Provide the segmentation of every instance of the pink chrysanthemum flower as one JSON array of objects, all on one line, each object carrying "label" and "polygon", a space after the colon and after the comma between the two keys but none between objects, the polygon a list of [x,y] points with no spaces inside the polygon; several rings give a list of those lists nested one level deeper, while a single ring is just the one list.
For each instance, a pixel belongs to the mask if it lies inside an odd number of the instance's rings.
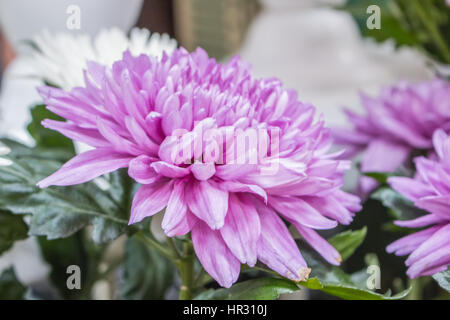
[{"label": "pink chrysanthemum flower", "polygon": [[413,220],[403,221],[396,221],[397,225],[409,228],[424,228],[424,229],[398,240],[387,247],[388,252],[394,252],[398,255],[409,255],[406,264],[408,268],[407,274],[411,279],[420,276],[431,275],[444,270],[450,265],[450,137],[442,130],[437,130],[433,136],[433,141],[438,160],[431,160],[424,157],[419,157],[415,159],[417,171],[415,178],[399,177],[392,177],[388,179],[389,184],[397,191],[413,202],[416,206],[429,212],[428,214]]},{"label": "pink chrysanthemum flower", "polygon": [[[120,168],[128,167],[130,177],[143,185],[134,197],[129,224],[136,223],[165,209],[162,227],[169,237],[185,235],[190,232],[196,254],[206,271],[224,287],[229,287],[237,280],[241,264],[254,265],[259,260],[285,277],[301,281],[308,276],[309,270],[283,219],[292,223],[307,242],[332,264],[339,264],[340,256],[314,229],[333,229],[338,223],[349,224],[356,211],[360,210],[359,199],[340,190],[343,172],[349,166],[349,162],[335,160],[336,154],[326,154],[331,145],[330,131],[324,127],[323,120],[314,121],[314,107],[298,102],[295,91],[283,89],[278,79],[253,79],[248,66],[236,57],[223,66],[199,49],[193,54],[179,48],[169,56],[165,55],[161,60],[144,55],[135,58],[128,52],[110,69],[91,62],[85,74],[85,87],[74,88],[70,93],[47,86],[39,90],[49,110],[65,118],[67,122],[44,120],[44,126],[58,131],[72,139],[86,143],[95,149],[76,156],[55,173],[39,183],[40,187],[80,184]],[[236,149],[242,136],[252,146]]]},{"label": "pink chrysanthemum flower", "polygon": [[[361,172],[392,172],[410,158],[412,152],[416,150],[423,150],[427,151],[432,149],[432,133],[439,128],[443,128],[446,132],[450,132],[450,83],[438,79],[431,81],[414,84],[401,84],[383,89],[379,97],[375,98],[362,95],[362,104],[366,111],[366,115],[358,115],[348,110],[345,111],[354,129],[335,129],[333,133],[337,143],[347,147],[348,156],[354,156],[362,151]],[[365,194],[373,189],[376,185],[375,179],[363,177],[360,185],[362,193]]]}]

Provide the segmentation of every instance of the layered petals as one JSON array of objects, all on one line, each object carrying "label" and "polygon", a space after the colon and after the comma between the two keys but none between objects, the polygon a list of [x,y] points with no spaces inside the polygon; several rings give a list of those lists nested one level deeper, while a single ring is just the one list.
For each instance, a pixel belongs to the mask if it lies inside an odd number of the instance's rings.
[{"label": "layered petals", "polygon": [[448,172],[447,165],[450,155],[445,149],[450,143],[450,137],[441,130],[434,132],[433,141],[438,159],[428,159],[421,157],[414,159],[417,165],[417,173],[413,179],[397,177],[391,178],[388,181],[395,190],[414,202],[415,206],[430,213],[411,220],[395,221],[398,226],[410,228],[426,228],[398,240],[387,247],[387,252],[394,252],[398,255],[409,255],[406,264],[408,268],[407,273],[409,277],[414,278],[420,276],[430,275],[445,270],[450,264],[450,182],[447,178]]},{"label": "layered petals", "polygon": [[340,258],[336,250],[314,231],[334,228],[338,223],[349,224],[355,212],[361,209],[359,198],[339,190],[343,183],[343,176],[351,162],[337,159],[341,152],[329,153],[332,146],[332,137],[321,116],[316,117],[314,106],[298,101],[295,91],[284,89],[279,79],[254,79],[249,65],[236,57],[221,65],[200,49],[190,53],[181,48],[160,57],[137,55],[131,49],[110,66],[99,63],[89,63],[84,73],[84,85],[68,91],[44,86],[38,90],[50,109],[68,122],[45,120],[44,125],[69,137],[89,144],[95,149],[72,159],[56,173],[40,183],[41,187],[82,183],[123,167],[128,167],[128,174],[133,180],[142,185],[134,196],[129,223],[137,223],[162,211],[162,228],[168,237],[191,237],[196,254],[204,268],[221,286],[230,287],[238,278],[241,264],[253,266],[260,261],[283,276],[297,281],[306,280],[310,271],[286,225],[294,224],[306,241],[332,264],[339,264]]},{"label": "layered petals", "polygon": [[206,224],[200,220],[192,230],[191,235],[195,252],[202,265],[209,274],[222,286],[228,288],[237,280],[240,270],[240,262],[232,253],[225,243],[221,236],[219,231],[213,230]]}]

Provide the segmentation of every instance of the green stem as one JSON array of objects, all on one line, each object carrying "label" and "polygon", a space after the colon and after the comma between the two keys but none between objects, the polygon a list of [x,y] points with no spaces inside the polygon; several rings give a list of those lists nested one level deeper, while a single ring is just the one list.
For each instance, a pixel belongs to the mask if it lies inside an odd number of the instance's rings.
[{"label": "green stem", "polygon": [[172,252],[178,260],[182,258],[182,257],[179,252],[172,238],[168,237],[166,239],[170,249],[171,249]]},{"label": "green stem", "polygon": [[164,246],[159,243],[153,239],[147,236],[141,231],[136,231],[135,236],[145,244],[151,247],[152,247],[158,251],[167,258],[172,261],[175,261],[176,259],[172,253],[171,251],[170,251]]},{"label": "green stem", "polygon": [[162,245],[153,239],[147,236],[141,231],[137,231],[134,235],[145,244],[157,250],[176,265],[181,279],[181,284],[179,296],[180,300],[189,300],[193,298],[194,280],[194,264],[195,258],[192,243],[188,241],[184,243],[184,249],[183,254],[180,254],[172,238],[167,238],[168,248]]},{"label": "green stem", "polygon": [[191,243],[184,243],[184,254],[182,258],[177,261],[176,265],[177,265],[181,280],[181,284],[179,296],[180,300],[189,300],[193,298],[193,294],[192,292],[194,285],[194,255],[192,245]]},{"label": "green stem", "polygon": [[423,291],[430,281],[431,277],[418,277],[420,278],[416,278],[409,281],[409,286],[413,287],[410,293],[407,298],[409,300],[421,300],[423,296]]},{"label": "green stem", "polygon": [[423,24],[430,34],[437,47],[438,47],[447,63],[450,63],[450,50],[447,46],[446,43],[442,37],[440,32],[438,28],[434,22],[433,18],[429,17],[425,9],[423,8],[421,3],[417,0],[413,0],[412,3],[413,7],[417,13]]}]

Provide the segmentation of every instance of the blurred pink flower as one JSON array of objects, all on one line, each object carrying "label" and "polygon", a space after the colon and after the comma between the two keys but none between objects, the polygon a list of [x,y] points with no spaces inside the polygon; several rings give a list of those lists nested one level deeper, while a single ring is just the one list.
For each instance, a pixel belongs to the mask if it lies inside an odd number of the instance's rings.
[{"label": "blurred pink flower", "polygon": [[[361,96],[362,104],[366,111],[366,115],[358,115],[349,110],[345,111],[354,128],[350,129],[339,128],[333,131],[336,143],[347,146],[347,158],[362,152],[361,172],[392,172],[411,158],[412,153],[419,150],[430,151],[432,147],[432,134],[436,129],[441,128],[448,132],[450,131],[450,83],[439,79],[435,80],[413,84],[402,83],[392,87],[384,88],[379,97],[373,98],[365,95]],[[362,177],[360,187],[363,194],[370,192],[376,185],[375,179],[367,177]]]},{"label": "blurred pink flower", "polygon": [[[293,224],[306,241],[328,261],[337,265],[341,259],[338,252],[314,230],[334,228],[338,223],[349,224],[356,211],[360,210],[359,199],[340,190],[343,174],[350,162],[335,160],[337,154],[327,154],[331,144],[330,131],[324,127],[323,119],[314,122],[315,110],[313,106],[299,102],[295,91],[283,89],[278,79],[253,79],[249,66],[236,57],[222,66],[200,49],[192,53],[179,49],[168,56],[164,54],[161,60],[145,55],[134,57],[128,52],[111,69],[95,63],[89,63],[85,76],[85,86],[75,88],[70,92],[48,87],[38,89],[49,109],[69,121],[63,122],[44,120],[44,126],[58,131],[72,139],[86,143],[95,149],[76,156],[55,173],[39,183],[40,187],[73,185],[85,182],[120,168],[128,167],[130,177],[143,185],[134,197],[129,224],[136,223],[165,209],[162,226],[168,237],[187,235],[190,231],[196,254],[206,271],[224,287],[230,287],[238,278],[241,264],[252,266],[259,260],[285,277],[296,280],[305,280],[310,271],[283,219]],[[239,149],[240,139],[248,136],[249,147]]]},{"label": "blurred pink flower", "polygon": [[417,172],[415,178],[399,177],[392,177],[388,179],[389,184],[397,191],[410,200],[418,207],[430,213],[414,220],[402,221],[396,221],[397,225],[409,228],[424,228],[424,229],[396,241],[387,247],[387,251],[399,255],[409,255],[406,264],[408,268],[407,274],[411,279],[419,276],[432,275],[438,272],[446,270],[450,263],[450,137],[442,130],[437,130],[433,136],[433,141],[438,160],[431,160],[424,157],[415,158]]}]

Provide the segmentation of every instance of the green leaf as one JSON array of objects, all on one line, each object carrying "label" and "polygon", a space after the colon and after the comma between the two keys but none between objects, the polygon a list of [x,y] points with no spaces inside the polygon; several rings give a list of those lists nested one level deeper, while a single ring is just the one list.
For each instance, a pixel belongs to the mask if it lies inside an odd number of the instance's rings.
[{"label": "green leaf", "polygon": [[136,185],[126,174],[124,170],[118,171],[102,178],[102,188],[95,182],[90,182],[80,185],[65,187],[52,187],[41,189],[37,187],[36,183],[51,174],[62,166],[62,160],[51,160],[53,152],[48,152],[45,157],[34,149],[14,142],[8,141],[7,145],[13,150],[7,157],[13,162],[11,166],[0,167],[0,208],[16,214],[31,214],[29,235],[45,235],[50,239],[56,239],[70,236],[87,225],[93,225],[92,237],[96,243],[103,243],[113,240],[123,233],[127,227],[132,194],[137,189]]},{"label": "green leaf", "polygon": [[388,187],[383,187],[375,191],[371,196],[371,198],[379,201],[388,209],[395,219],[412,219],[427,213],[413,205],[414,204],[394,190]]},{"label": "green leaf", "polygon": [[28,232],[28,228],[21,216],[15,215],[8,211],[0,210],[0,255],[4,252],[11,248],[14,242],[18,240],[22,240],[26,238]]},{"label": "green leaf", "polygon": [[311,278],[306,281],[300,282],[300,286],[301,285],[310,289],[316,290],[320,290],[334,296],[339,297],[343,299],[350,300],[397,300],[405,298],[411,290],[410,288],[396,295],[392,296],[387,294],[383,295],[366,289],[362,289],[348,284],[344,284],[323,282],[316,278]]},{"label": "green leaf", "polygon": [[[393,40],[396,46],[409,46],[416,47],[438,61],[445,63],[450,63],[450,41],[448,36],[450,29],[450,6],[446,5],[445,0],[429,0],[425,1],[415,0],[347,0],[346,4],[340,8],[350,13],[356,21],[362,36],[372,38],[379,43],[389,39]],[[369,15],[366,11],[369,5],[376,5],[380,7],[380,16],[381,24],[380,29],[369,29],[366,24]]]},{"label": "green leaf", "polygon": [[37,105],[31,108],[31,115],[32,119],[31,123],[27,126],[28,131],[35,141],[37,146],[41,148],[55,148],[68,150],[74,154],[74,146],[72,141],[68,138],[64,136],[56,131],[45,128],[42,126],[41,122],[46,119],[56,120],[60,121],[64,121],[64,119],[47,110],[45,105]]},{"label": "green leaf", "polygon": [[[42,256],[51,266],[50,278],[54,287],[57,289],[62,298],[67,299],[73,299],[86,298],[90,297],[90,293],[92,285],[95,280],[97,273],[99,258],[96,254],[90,254],[89,249],[85,244],[83,234],[80,232],[66,238],[54,240],[49,240],[44,237],[38,237],[38,243],[41,250]],[[67,268],[71,265],[76,265],[80,267],[81,273],[81,290],[68,290],[66,282],[68,277]]]},{"label": "green leaf", "polygon": [[449,292],[450,292],[450,269],[447,270],[442,272],[436,273],[438,274],[433,275],[433,279],[438,282],[439,285],[444,289]]},{"label": "green leaf", "polygon": [[157,251],[150,248],[135,237],[127,238],[125,250],[125,259],[123,265],[123,276],[120,285],[119,297],[122,299],[136,300],[163,299],[168,289],[172,285],[175,273],[174,265]]},{"label": "green leaf", "polygon": [[366,236],[367,232],[367,228],[365,227],[361,229],[354,231],[349,230],[336,235],[329,240],[330,244],[337,249],[340,254],[343,262],[344,261],[353,254],[356,249],[362,244]]},{"label": "green leaf", "polygon": [[363,172],[364,175],[368,177],[370,177],[376,180],[378,183],[383,184],[387,183],[387,179],[390,177],[395,176],[395,174],[394,173],[384,172]]},{"label": "green leaf", "polygon": [[347,274],[340,268],[326,264],[316,257],[315,253],[310,252],[303,250],[302,253],[308,265],[312,269],[309,280],[299,282],[299,285],[315,290],[320,290],[331,295],[344,299],[355,300],[395,300],[402,299],[408,295],[411,289],[406,290],[392,297],[389,290],[386,294],[381,294],[368,289],[366,284],[369,274],[364,270],[351,274]]},{"label": "green leaf", "polygon": [[224,288],[215,290],[208,290],[195,297],[196,300],[273,300],[278,298],[282,294],[295,292],[299,290],[299,287],[293,282],[286,279],[264,278],[249,280],[235,284],[231,288],[227,289]]},{"label": "green leaf", "polygon": [[11,268],[4,270],[0,277],[0,300],[20,300],[24,299],[27,290],[18,280],[12,267]]},{"label": "green leaf", "polygon": [[[382,42],[390,39],[394,39],[397,46],[406,45],[411,46],[418,45],[418,41],[413,33],[412,35],[405,25],[401,22],[399,14],[401,14],[395,6],[392,0],[379,0],[375,1],[371,0],[347,0],[346,4],[338,8],[350,13],[355,20],[362,36],[372,38],[378,42]],[[376,4],[380,9],[380,19],[381,29],[369,29],[367,26],[367,19],[371,16],[367,12],[368,6]]]}]

